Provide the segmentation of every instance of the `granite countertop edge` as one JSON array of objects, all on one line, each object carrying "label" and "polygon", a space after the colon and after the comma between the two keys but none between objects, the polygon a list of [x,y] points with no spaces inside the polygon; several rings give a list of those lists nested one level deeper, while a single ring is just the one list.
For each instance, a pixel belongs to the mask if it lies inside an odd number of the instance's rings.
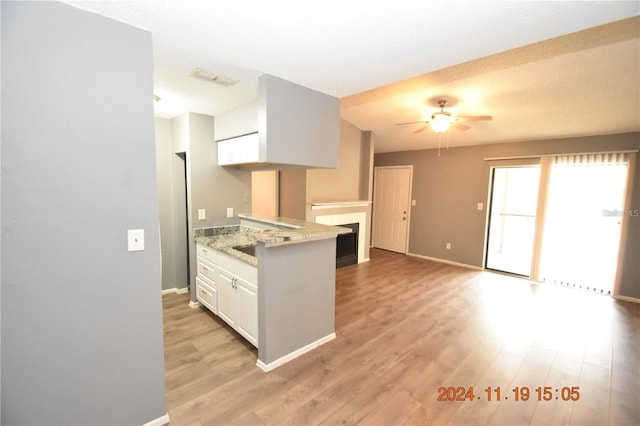
[{"label": "granite countertop edge", "polygon": [[239,218],[268,225],[275,226],[277,230],[266,230],[244,225],[225,225],[194,229],[194,236],[197,243],[239,259],[244,262],[257,267],[257,258],[234,249],[235,246],[254,245],[262,241],[266,246],[271,247],[283,244],[302,243],[306,240],[312,240],[335,237],[340,234],[349,233],[351,229],[279,217],[273,218],[268,218],[246,214],[238,214]]}]

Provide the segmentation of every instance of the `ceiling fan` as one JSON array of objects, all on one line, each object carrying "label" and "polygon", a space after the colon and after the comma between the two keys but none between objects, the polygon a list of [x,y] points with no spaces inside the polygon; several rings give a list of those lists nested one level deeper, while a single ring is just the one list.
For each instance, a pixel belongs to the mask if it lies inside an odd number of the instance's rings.
[{"label": "ceiling fan", "polygon": [[440,111],[433,113],[430,120],[426,120],[404,123],[399,123],[396,125],[421,124],[426,124],[428,125],[417,130],[413,133],[419,133],[430,127],[435,133],[444,133],[451,127],[464,131],[470,129],[470,127],[462,122],[467,121],[487,121],[492,120],[492,116],[455,116],[450,112],[444,110],[448,100],[438,100],[438,106],[440,107]]}]

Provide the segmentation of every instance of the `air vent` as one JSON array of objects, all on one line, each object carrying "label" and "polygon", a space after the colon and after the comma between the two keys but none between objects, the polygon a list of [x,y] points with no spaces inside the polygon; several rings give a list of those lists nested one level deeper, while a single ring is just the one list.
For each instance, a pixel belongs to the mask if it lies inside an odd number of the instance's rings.
[{"label": "air vent", "polygon": [[188,74],[189,76],[217,84],[227,87],[231,86],[238,82],[226,77],[220,76],[210,72],[201,69],[196,67]]}]

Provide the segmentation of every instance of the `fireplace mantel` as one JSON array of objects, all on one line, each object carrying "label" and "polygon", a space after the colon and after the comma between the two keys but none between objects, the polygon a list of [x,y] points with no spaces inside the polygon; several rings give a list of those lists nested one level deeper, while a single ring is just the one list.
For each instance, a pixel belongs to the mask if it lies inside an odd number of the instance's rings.
[{"label": "fireplace mantel", "polygon": [[317,202],[311,203],[311,209],[314,210],[330,209],[341,208],[364,207],[368,207],[371,203],[370,201],[355,200],[357,201],[350,201],[328,202]]}]

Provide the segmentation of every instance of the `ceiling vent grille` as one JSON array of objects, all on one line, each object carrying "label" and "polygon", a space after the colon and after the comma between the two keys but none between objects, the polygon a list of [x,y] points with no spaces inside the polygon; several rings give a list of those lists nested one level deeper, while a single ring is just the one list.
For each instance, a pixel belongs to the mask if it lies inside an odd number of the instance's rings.
[{"label": "ceiling vent grille", "polygon": [[234,85],[237,81],[231,79],[226,77],[220,76],[210,72],[201,69],[196,67],[187,75],[191,77],[196,78],[227,87]]}]

